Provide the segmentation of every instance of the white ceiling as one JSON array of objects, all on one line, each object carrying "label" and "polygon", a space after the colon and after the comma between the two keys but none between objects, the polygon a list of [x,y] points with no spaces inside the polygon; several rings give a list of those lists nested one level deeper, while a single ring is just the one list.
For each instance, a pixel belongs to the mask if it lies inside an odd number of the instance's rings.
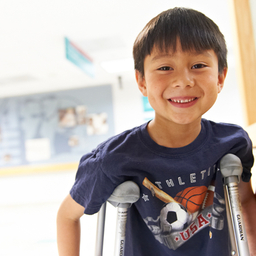
[{"label": "white ceiling", "polygon": [[[227,1],[221,0],[206,1],[202,0],[21,0],[0,0],[0,97],[14,96],[18,95],[96,85],[115,83],[119,74],[123,79],[132,80],[134,76],[133,70],[120,73],[109,74],[100,67],[100,61],[132,57],[132,47],[134,39],[147,22],[153,17],[162,11],[177,6],[191,7],[203,12],[216,22],[226,37],[228,47],[232,49],[232,36],[230,28],[230,21]],[[65,49],[64,40],[65,36],[74,42],[93,59],[96,71],[95,77],[91,78],[65,58]]]}]

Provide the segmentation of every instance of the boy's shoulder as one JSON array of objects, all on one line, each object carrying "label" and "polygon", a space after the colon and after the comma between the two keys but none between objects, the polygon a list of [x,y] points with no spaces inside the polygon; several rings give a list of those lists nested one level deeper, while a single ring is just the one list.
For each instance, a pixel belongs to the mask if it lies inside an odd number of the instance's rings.
[{"label": "boy's shoulder", "polygon": [[219,123],[211,121],[205,120],[203,121],[208,123],[205,125],[209,127],[210,132],[208,132],[209,143],[214,143],[220,145],[230,144],[231,145],[243,145],[246,147],[251,147],[251,142],[250,138],[248,134],[240,125],[229,123],[219,122]]},{"label": "boy's shoulder", "polygon": [[111,137],[105,141],[98,145],[98,146],[96,149],[96,151],[102,151],[106,150],[109,152],[114,149],[123,147],[125,146],[126,147],[129,145],[131,145],[137,141],[138,141],[139,138],[141,133],[146,130],[147,124],[148,123],[145,123],[143,124],[124,131],[118,134]]},{"label": "boy's shoulder", "polygon": [[[147,131],[147,126],[148,122],[141,125],[122,132],[118,134],[111,137],[97,146],[90,154],[91,154],[99,160],[106,161],[106,155],[108,160],[114,158],[115,160],[118,155],[121,159],[124,155],[130,155],[136,156],[141,152],[146,150],[152,152],[157,152],[157,154],[163,153],[161,150],[169,152],[168,149],[160,147],[156,143],[152,141]],[[201,147],[207,144],[216,143],[222,144],[228,142],[232,143],[236,142],[240,143],[240,142],[248,144],[250,140],[248,135],[242,127],[238,125],[227,123],[219,123],[204,119],[202,119],[202,130],[196,141],[191,147],[194,145],[194,147]],[[81,158],[86,158],[86,155]]]},{"label": "boy's shoulder", "polygon": [[[138,148],[140,140],[141,141],[147,144],[147,140],[150,138],[147,132],[147,126],[148,122],[141,125],[124,131],[118,134],[111,137],[97,146],[96,151],[106,152],[110,153],[113,151],[119,151],[119,150],[123,152],[127,150],[130,151],[135,147]],[[240,126],[235,124],[220,122],[216,122],[205,119],[202,119],[202,126],[203,132],[207,138],[208,137],[224,138],[226,137],[230,140],[234,138],[244,138],[249,139],[247,132]]]},{"label": "boy's shoulder", "polygon": [[213,133],[224,134],[222,135],[226,136],[234,134],[239,134],[237,133],[243,134],[247,134],[245,130],[239,125],[230,123],[220,122],[214,122],[209,120],[203,119],[202,120],[203,123],[207,123],[207,126],[211,128],[209,129],[212,129]]}]

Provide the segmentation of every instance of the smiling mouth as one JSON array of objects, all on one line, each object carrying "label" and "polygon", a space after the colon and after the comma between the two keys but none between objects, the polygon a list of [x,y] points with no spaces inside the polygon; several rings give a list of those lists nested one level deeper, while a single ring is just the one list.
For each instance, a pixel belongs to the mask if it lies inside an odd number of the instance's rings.
[{"label": "smiling mouth", "polygon": [[170,99],[168,100],[175,103],[186,104],[184,103],[189,103],[196,100],[197,98],[196,96],[195,98],[183,99]]}]

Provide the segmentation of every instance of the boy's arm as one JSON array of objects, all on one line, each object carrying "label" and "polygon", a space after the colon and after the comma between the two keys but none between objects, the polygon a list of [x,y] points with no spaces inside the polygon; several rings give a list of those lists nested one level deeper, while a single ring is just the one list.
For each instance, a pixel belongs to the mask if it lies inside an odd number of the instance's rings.
[{"label": "boy's arm", "polygon": [[242,182],[242,180],[239,184],[239,192],[241,201],[242,209],[245,225],[248,242],[249,245],[250,255],[256,255],[256,245],[255,241],[256,233],[256,194],[253,193],[252,187],[250,182]]},{"label": "boy's arm", "polygon": [[84,208],[80,205],[74,201],[69,194],[64,200],[61,205],[58,212],[57,217],[57,240],[58,246],[59,256],[79,256],[80,244],[80,218],[84,213]]}]

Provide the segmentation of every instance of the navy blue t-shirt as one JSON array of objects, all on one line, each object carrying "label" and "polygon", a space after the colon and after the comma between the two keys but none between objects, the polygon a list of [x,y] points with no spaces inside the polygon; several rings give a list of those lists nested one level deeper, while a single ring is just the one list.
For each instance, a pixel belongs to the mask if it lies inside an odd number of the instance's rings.
[{"label": "navy blue t-shirt", "polygon": [[97,212],[105,201],[109,198],[116,186],[127,180],[132,180],[140,186],[140,199],[129,209],[126,236],[125,256],[151,256],[162,255],[185,256],[211,255],[225,256],[230,254],[228,243],[228,230],[226,216],[222,178],[219,168],[219,160],[228,153],[233,153],[241,159],[243,166],[242,180],[248,182],[251,175],[250,170],[253,164],[252,147],[251,142],[247,134],[241,127],[229,124],[217,123],[202,119],[202,129],[197,138],[190,144],[181,148],[167,148],[159,145],[152,140],[147,131],[147,124],[131,129],[111,138],[97,147],[93,152],[84,155],[81,159],[74,184],[70,193],[74,200],[85,207],[85,214],[93,214]]}]

